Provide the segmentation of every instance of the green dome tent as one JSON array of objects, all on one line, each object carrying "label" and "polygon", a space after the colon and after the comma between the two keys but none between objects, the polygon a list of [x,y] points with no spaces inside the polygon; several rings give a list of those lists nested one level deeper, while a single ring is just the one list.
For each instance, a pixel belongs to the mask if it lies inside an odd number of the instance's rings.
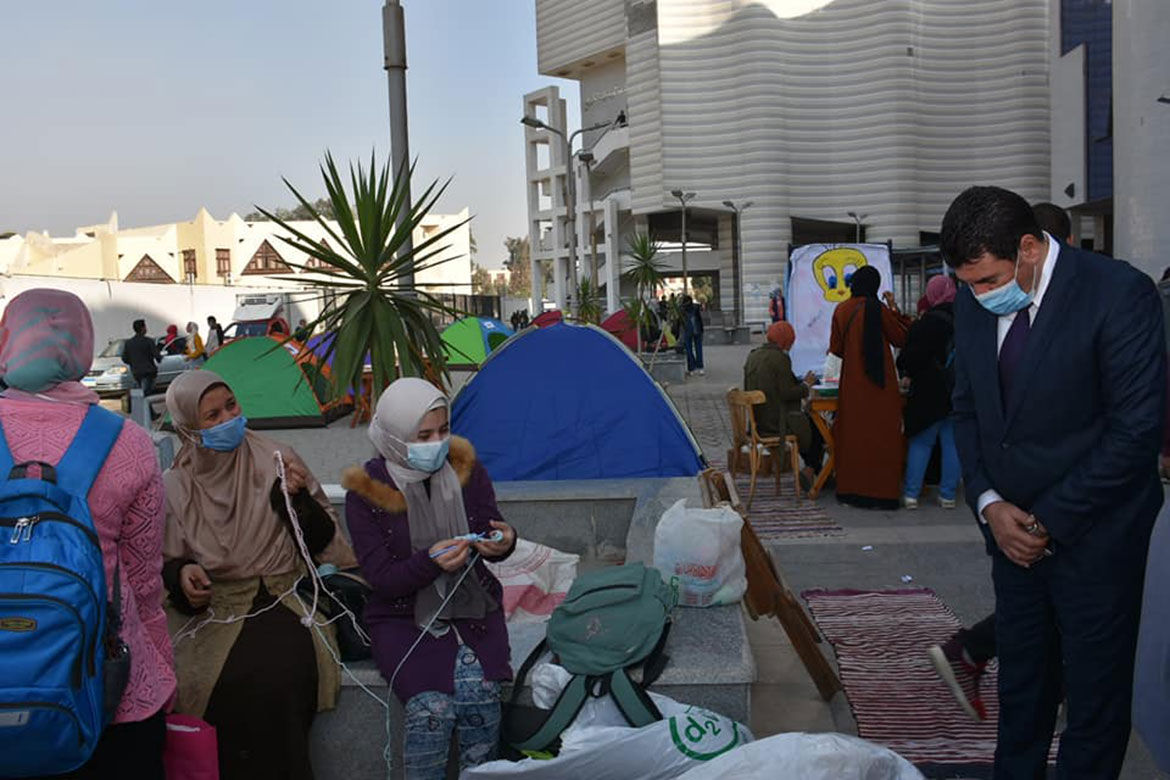
[{"label": "green dome tent", "polygon": [[492,318],[468,317],[455,321],[442,332],[441,337],[448,363],[454,365],[471,365],[478,366],[484,362],[489,354],[513,335],[513,331],[501,321]]},{"label": "green dome tent", "polygon": [[299,347],[296,343],[281,344],[281,337],[254,337],[230,341],[217,350],[205,363],[202,368],[219,374],[231,387],[252,428],[322,427],[348,411],[348,403],[329,400],[329,389],[325,377],[319,377],[316,383],[303,371],[302,364],[315,363],[317,359],[311,353],[298,357]]}]

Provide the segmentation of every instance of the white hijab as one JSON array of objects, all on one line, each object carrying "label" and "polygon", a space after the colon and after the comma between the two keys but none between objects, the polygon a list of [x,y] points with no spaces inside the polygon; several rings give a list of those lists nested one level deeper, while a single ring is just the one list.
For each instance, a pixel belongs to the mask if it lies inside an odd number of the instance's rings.
[{"label": "white hijab", "polygon": [[[448,460],[434,473],[416,470],[407,463],[407,444],[417,437],[422,418],[432,410],[449,407],[449,401],[441,391],[429,382],[420,378],[403,377],[389,385],[379,399],[368,430],[369,438],[385,460],[387,470],[406,500],[412,549],[428,549],[439,541],[468,533],[469,529],[460,480]],[[480,618],[495,605],[475,576],[468,576],[458,593],[443,611],[442,619]],[[436,580],[436,588],[427,588],[417,594],[415,616],[420,628],[428,623],[458,577],[458,573],[445,573]],[[431,483],[429,495],[423,482],[429,478]]]}]

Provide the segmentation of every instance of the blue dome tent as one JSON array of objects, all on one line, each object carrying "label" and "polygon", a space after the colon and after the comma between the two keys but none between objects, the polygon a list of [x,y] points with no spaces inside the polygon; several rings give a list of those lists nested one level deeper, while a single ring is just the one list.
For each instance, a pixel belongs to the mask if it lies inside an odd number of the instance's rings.
[{"label": "blue dome tent", "polygon": [[679,477],[693,476],[706,466],[698,445],[670,399],[645,371],[635,356],[613,336],[594,326],[559,323],[550,327],[525,329],[491,354],[478,372],[454,397],[452,415],[452,431],[471,440],[493,481]]}]

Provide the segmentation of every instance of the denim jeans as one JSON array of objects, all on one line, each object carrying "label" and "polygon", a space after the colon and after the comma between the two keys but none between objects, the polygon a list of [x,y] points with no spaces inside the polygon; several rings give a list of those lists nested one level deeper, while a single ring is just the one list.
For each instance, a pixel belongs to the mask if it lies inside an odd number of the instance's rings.
[{"label": "denim jeans", "polygon": [[954,500],[960,476],[960,465],[954,438],[954,426],[951,418],[944,418],[925,429],[910,439],[904,483],[904,495],[911,498],[918,498],[921,492],[924,477],[936,439],[940,442],[941,456],[941,475],[939,489],[940,496],[945,499]]},{"label": "denim jeans", "polygon": [[704,368],[703,357],[703,353],[702,334],[691,330],[686,330],[684,333],[684,344],[686,352],[687,364],[687,371],[693,371]]},{"label": "denim jeans", "polygon": [[454,696],[431,690],[413,696],[405,705],[405,731],[404,766],[406,780],[444,780],[450,743],[454,728],[458,726],[461,769],[477,765],[494,759],[498,740],[500,723],[499,682],[484,680],[482,668],[474,652],[462,645],[457,653],[454,674]]}]

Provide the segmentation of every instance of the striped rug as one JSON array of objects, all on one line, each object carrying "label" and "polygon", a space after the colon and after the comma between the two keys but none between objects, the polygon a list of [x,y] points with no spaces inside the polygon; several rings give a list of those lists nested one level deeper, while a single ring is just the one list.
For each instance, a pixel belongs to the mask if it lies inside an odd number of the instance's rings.
[{"label": "striped rug", "polygon": [[[835,649],[842,682],[857,723],[859,736],[894,750],[932,777],[990,777],[996,741],[996,719],[998,714],[997,665],[991,662],[980,686],[989,719],[978,723],[963,712],[929,662],[925,649],[948,638],[962,625],[948,607],[928,588],[885,591],[812,590],[802,593],[818,626]],[[1056,741],[1049,760],[1055,762]]]},{"label": "striped rug", "polygon": [[[798,500],[795,494],[793,479],[791,473],[781,476],[781,491],[777,496],[774,478],[769,475],[760,475],[757,480],[756,491],[747,519],[762,542],[799,538],[842,536],[846,531],[832,519],[822,507],[804,497]],[[736,486],[741,502],[747,503],[750,485],[750,476],[741,473],[736,476]]]}]

